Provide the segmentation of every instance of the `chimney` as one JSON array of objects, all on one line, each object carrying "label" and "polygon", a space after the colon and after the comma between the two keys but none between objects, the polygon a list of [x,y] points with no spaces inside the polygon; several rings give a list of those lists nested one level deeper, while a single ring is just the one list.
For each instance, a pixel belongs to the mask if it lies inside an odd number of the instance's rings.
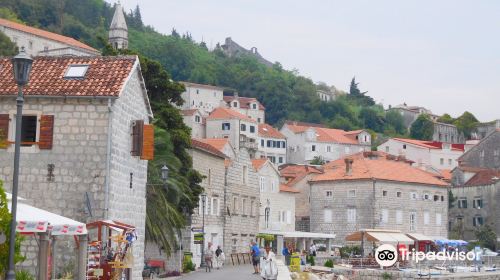
[{"label": "chimney", "polygon": [[346,175],[348,176],[352,175],[352,169],[353,159],[348,158],[344,158],[346,159],[344,160],[346,165]]}]

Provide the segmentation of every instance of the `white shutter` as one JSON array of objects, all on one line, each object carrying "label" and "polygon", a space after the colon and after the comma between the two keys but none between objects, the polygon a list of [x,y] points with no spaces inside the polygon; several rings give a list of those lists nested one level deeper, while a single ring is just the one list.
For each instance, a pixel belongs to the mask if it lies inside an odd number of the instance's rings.
[{"label": "white shutter", "polygon": [[332,221],[332,210],[330,209],[324,209],[324,222],[327,223],[331,223]]},{"label": "white shutter", "polygon": [[424,224],[427,225],[429,224],[430,217],[428,216],[430,216],[428,211],[427,211],[425,212],[424,213]]},{"label": "white shutter", "polygon": [[402,224],[403,222],[403,215],[402,210],[397,210],[396,213],[396,224]]},{"label": "white shutter", "polygon": [[291,224],[291,211],[288,210],[286,213],[286,220],[287,224]]},{"label": "white shutter", "polygon": [[436,225],[440,226],[442,224],[442,220],[441,220],[442,218],[441,213],[436,213]]},{"label": "white shutter", "polygon": [[388,210],[386,209],[382,209],[382,221],[380,221],[384,224],[388,223],[389,215]]}]

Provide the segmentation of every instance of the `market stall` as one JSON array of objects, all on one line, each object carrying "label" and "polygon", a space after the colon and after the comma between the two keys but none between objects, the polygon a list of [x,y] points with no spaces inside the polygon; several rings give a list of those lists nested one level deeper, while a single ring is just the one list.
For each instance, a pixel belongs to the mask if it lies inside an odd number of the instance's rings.
[{"label": "market stall", "polygon": [[395,246],[398,250],[405,249],[407,250],[406,246],[414,243],[414,241],[400,231],[396,230],[374,229],[364,229],[350,234],[344,239],[347,241],[357,241],[361,242],[361,247],[364,254],[364,242],[367,241],[375,243],[384,244],[391,244]]},{"label": "market stall", "polygon": [[[411,238],[414,242],[414,247],[416,251],[423,252],[427,252],[431,251],[432,244],[434,243],[432,238],[422,234],[416,233],[407,233],[406,235]],[[412,249],[410,246],[410,250]]]}]

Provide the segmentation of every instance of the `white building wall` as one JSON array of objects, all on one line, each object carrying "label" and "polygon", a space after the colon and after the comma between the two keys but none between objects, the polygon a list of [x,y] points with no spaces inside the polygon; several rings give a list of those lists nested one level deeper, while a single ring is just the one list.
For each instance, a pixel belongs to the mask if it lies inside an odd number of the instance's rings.
[{"label": "white building wall", "polygon": [[[262,158],[275,157],[275,164],[279,165],[287,163],[287,144],[286,139],[279,138],[275,138],[259,137],[258,140],[258,150],[256,154],[256,158]],[[280,148],[274,147],[268,147],[268,141],[280,141]],[[281,162],[279,161],[281,157]]]},{"label": "white building wall", "polygon": [[191,128],[191,137],[200,139],[206,137],[206,125],[202,123],[202,120],[201,115],[198,115],[200,121],[198,123],[196,120],[196,115],[190,116],[183,116],[183,122],[188,126]]},{"label": "white building wall", "polygon": [[181,107],[181,109],[199,109],[205,117],[216,108],[219,107],[223,99],[223,93],[222,89],[209,88],[205,87],[199,87],[186,85],[186,91],[180,94],[184,101],[184,103]]}]

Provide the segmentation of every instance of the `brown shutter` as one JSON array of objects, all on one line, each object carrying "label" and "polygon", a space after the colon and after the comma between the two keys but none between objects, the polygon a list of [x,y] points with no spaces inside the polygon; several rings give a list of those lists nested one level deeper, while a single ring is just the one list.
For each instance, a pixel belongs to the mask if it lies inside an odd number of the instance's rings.
[{"label": "brown shutter", "polygon": [[142,154],[142,145],[143,139],[142,141],[143,135],[144,121],[142,120],[135,120],[132,129],[132,144],[131,155],[134,156],[141,156]]},{"label": "brown shutter", "polygon": [[142,152],[141,159],[146,160],[153,160],[154,158],[154,129],[153,125],[144,125],[143,135]]},{"label": "brown shutter", "polygon": [[9,145],[8,141],[9,123],[9,115],[7,114],[0,114],[0,149],[6,149]]},{"label": "brown shutter", "polygon": [[54,120],[54,115],[42,115],[40,121],[40,130],[39,143],[38,145],[39,149],[52,149],[53,143]]}]

